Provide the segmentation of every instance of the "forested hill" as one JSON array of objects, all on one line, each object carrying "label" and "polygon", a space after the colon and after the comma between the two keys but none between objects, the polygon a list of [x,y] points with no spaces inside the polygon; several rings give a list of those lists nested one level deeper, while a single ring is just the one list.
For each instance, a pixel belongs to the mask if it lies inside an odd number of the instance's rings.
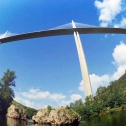
[{"label": "forested hill", "polygon": [[122,82],[126,83],[126,72],[125,70],[125,74],[121,76],[118,80],[120,83],[124,83]]},{"label": "forested hill", "polygon": [[97,116],[112,113],[117,111],[124,110],[126,109],[126,72],[125,74],[121,76],[118,80],[110,82],[108,86],[107,87],[101,86],[97,89],[96,94],[97,95],[93,98],[90,96],[85,98],[85,103],[82,102],[82,100],[75,101],[75,102],[70,104],[70,107],[80,114],[82,117],[86,117]]},{"label": "forested hill", "polygon": [[27,114],[27,118],[31,119],[34,114],[35,116],[38,110],[35,109],[30,107],[25,106],[13,100],[12,103],[14,105],[17,107],[21,107],[25,109]]}]

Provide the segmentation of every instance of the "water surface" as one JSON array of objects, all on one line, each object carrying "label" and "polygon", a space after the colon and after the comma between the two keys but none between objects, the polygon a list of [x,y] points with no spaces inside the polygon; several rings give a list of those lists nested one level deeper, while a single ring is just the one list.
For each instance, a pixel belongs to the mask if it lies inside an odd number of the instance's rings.
[{"label": "water surface", "polygon": [[[82,122],[79,126],[126,126],[126,111],[121,111],[123,112],[119,112],[112,114],[100,117],[95,117],[88,119],[86,119],[83,121]],[[0,126],[47,126],[49,125],[35,124],[31,124],[25,122],[27,121],[20,120],[20,121],[10,118],[0,117]]]},{"label": "water surface", "polygon": [[87,122],[79,125],[82,126],[126,126],[126,111],[122,111],[120,112],[119,112],[107,115],[100,117],[95,117],[88,119],[84,120]]}]

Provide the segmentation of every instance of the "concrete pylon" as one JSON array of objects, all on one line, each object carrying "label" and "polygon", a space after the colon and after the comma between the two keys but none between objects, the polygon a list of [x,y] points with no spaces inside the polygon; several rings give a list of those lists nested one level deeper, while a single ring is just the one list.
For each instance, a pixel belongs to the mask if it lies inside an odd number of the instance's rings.
[{"label": "concrete pylon", "polygon": [[[84,86],[84,90],[85,96],[89,96],[89,95],[93,96],[92,91],[90,80],[88,72],[87,63],[86,65],[86,60],[83,49],[81,42],[81,41],[78,31],[74,31],[74,36],[76,44],[78,55],[80,63],[80,67],[81,69],[82,75]],[[72,24],[73,28],[76,28],[76,26],[73,20],[72,19]]]}]

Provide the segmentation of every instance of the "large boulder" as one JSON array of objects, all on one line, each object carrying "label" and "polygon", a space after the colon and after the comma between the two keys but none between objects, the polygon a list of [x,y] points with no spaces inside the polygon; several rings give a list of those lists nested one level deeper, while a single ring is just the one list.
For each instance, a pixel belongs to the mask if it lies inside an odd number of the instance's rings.
[{"label": "large boulder", "polygon": [[49,112],[47,108],[43,108],[45,109],[40,109],[35,116],[32,117],[32,121],[33,120],[37,123],[50,123],[49,116]]},{"label": "large boulder", "polygon": [[45,123],[58,125],[73,124],[78,124],[80,122],[81,118],[78,114],[69,108],[63,107],[59,107],[54,109],[53,109],[49,112],[47,108],[46,109],[42,109],[38,111],[37,115],[33,116],[32,118],[36,123],[40,123],[47,124]]},{"label": "large boulder", "polygon": [[10,117],[15,119],[19,119],[26,120],[27,119],[26,116],[27,118],[26,112],[22,107],[18,107],[14,105],[12,105],[8,108],[7,113],[7,117]]}]

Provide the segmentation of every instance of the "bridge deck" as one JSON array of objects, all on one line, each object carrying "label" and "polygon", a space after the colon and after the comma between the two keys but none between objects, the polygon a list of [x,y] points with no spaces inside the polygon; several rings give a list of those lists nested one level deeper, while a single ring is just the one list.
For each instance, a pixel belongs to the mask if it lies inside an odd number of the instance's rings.
[{"label": "bridge deck", "polygon": [[43,37],[51,36],[64,35],[73,34],[74,31],[78,31],[80,35],[81,34],[98,34],[107,33],[122,34],[126,34],[126,29],[120,28],[106,28],[95,27],[91,28],[77,28],[61,29],[50,30],[40,31],[34,32],[22,34],[17,35],[4,38],[0,39],[0,42],[3,43],[11,42],[21,40],[34,38]]}]

